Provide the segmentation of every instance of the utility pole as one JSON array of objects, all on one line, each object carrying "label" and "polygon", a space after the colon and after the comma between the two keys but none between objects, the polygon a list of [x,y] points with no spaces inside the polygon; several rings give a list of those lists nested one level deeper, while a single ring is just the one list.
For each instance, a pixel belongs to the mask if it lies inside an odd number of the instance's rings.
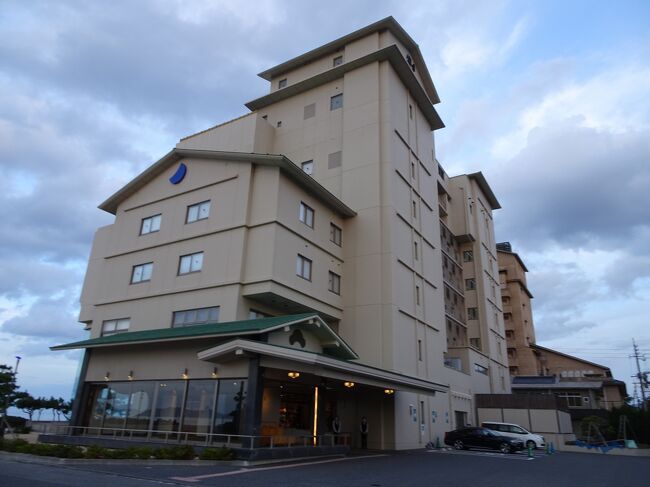
[{"label": "utility pole", "polygon": [[641,394],[642,402],[642,409],[645,410],[647,409],[645,389],[647,373],[641,373],[640,360],[646,361],[645,354],[640,353],[638,347],[633,338],[633,346],[634,354],[630,356],[635,358],[637,368],[637,372],[636,376],[632,376],[637,378]]}]

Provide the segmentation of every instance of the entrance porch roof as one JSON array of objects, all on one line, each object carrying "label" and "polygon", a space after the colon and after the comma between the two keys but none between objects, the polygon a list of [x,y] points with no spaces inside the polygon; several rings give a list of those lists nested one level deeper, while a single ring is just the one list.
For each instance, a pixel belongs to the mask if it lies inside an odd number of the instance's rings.
[{"label": "entrance porch roof", "polygon": [[306,367],[311,368],[311,372],[317,372],[320,376],[344,380],[348,380],[373,386],[420,392],[448,392],[448,386],[423,379],[394,372],[322,354],[261,342],[238,338],[202,351],[197,354],[198,359],[211,362],[227,361],[251,354],[256,354],[273,359],[278,359],[290,362],[293,370],[304,371]]},{"label": "entrance porch roof", "polygon": [[344,340],[330,328],[328,324],[315,313],[306,313],[291,315],[200,325],[176,328],[167,328],[120,333],[51,347],[51,350],[63,350],[83,348],[91,348],[177,341],[183,341],[197,339],[243,336],[254,337],[282,329],[288,331],[297,328],[307,331],[316,336],[327,354],[343,359],[355,359],[359,357]]}]

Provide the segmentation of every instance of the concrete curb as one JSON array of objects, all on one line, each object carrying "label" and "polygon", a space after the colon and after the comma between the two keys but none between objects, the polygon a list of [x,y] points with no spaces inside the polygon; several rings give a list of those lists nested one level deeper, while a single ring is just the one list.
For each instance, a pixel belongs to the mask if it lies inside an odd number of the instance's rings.
[{"label": "concrete curb", "polygon": [[115,465],[176,466],[216,466],[249,467],[271,464],[300,462],[300,461],[329,458],[346,457],[342,454],[291,458],[272,459],[252,461],[240,460],[221,461],[211,460],[191,460],[135,459],[78,459],[51,457],[28,454],[0,451],[0,459],[5,459],[19,462],[46,465],[62,465],[73,466],[96,465]]},{"label": "concrete curb", "polygon": [[272,463],[272,460],[261,462],[253,462],[238,460],[225,461],[207,460],[191,460],[135,459],[77,459],[52,457],[2,451],[0,454],[0,459],[5,459],[12,460],[24,463],[30,463],[48,465],[71,465],[75,466],[86,465],[135,465],[178,466],[233,466],[242,467],[265,463]]}]

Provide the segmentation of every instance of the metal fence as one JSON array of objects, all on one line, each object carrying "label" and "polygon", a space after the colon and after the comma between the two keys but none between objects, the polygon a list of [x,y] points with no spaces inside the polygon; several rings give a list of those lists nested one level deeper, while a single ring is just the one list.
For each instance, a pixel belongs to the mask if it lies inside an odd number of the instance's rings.
[{"label": "metal fence", "polygon": [[217,434],[194,432],[183,432],[156,430],[130,429],[98,427],[55,425],[46,425],[42,434],[49,435],[77,436],[163,443],[188,444],[207,446],[216,446],[252,449],[259,448],[335,446],[350,446],[350,434],[326,434],[313,436],[309,435],[251,435]]}]

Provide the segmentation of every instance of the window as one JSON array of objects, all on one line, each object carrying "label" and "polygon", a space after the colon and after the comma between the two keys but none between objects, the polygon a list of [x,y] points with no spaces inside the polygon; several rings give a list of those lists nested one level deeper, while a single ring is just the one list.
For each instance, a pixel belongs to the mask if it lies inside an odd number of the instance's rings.
[{"label": "window", "polygon": [[583,402],[582,398],[579,394],[569,393],[564,393],[562,394],[558,394],[558,398],[562,398],[566,401],[567,407],[572,408],[578,408],[583,407]]},{"label": "window", "polygon": [[161,218],[161,214],[142,219],[141,226],[140,235],[143,235],[160,231]]},{"label": "window", "polygon": [[414,180],[416,177],[416,167],[414,162],[411,162],[411,175]]},{"label": "window", "polygon": [[339,66],[340,65],[343,63],[343,57],[341,54],[340,56],[336,56],[333,60],[333,67]]},{"label": "window", "polygon": [[474,365],[474,369],[475,371],[484,375],[488,375],[488,369],[485,367],[475,363]]},{"label": "window", "polygon": [[301,164],[302,169],[306,174],[311,175],[313,174],[313,169],[314,165],[313,160],[308,160],[310,161],[306,161]]},{"label": "window", "polygon": [[470,320],[474,320],[478,319],[478,311],[476,307],[472,307],[467,309],[467,318]]},{"label": "window", "polygon": [[476,288],[476,283],[475,278],[465,279],[465,289],[468,290],[475,290]]},{"label": "window", "polygon": [[341,277],[338,275],[330,271],[329,274],[328,290],[338,295],[340,295],[340,289]]},{"label": "window", "polygon": [[130,318],[125,318],[121,319],[109,320],[103,322],[102,325],[101,335],[104,336],[120,333],[127,332],[130,326]]},{"label": "window", "polygon": [[153,262],[144,264],[133,266],[132,272],[131,283],[137,283],[144,282],[152,280],[151,279],[153,267]]},{"label": "window", "polygon": [[287,85],[287,79],[285,78],[280,80],[279,79],[278,85],[278,89],[281,89],[286,87]]},{"label": "window", "polygon": [[299,211],[299,220],[308,226],[312,228],[314,227],[314,210],[301,201]]},{"label": "window", "polygon": [[299,254],[296,261],[296,274],[301,277],[307,280],[311,280],[312,264],[311,260]]},{"label": "window", "polygon": [[214,307],[210,307],[179,311],[173,312],[172,327],[182,327],[200,324],[215,323],[219,321],[219,313],[220,309],[219,305]]},{"label": "window", "polygon": [[420,288],[417,284],[415,287],[416,295],[416,304],[419,305],[420,305]]},{"label": "window", "polygon": [[413,108],[411,104],[409,104],[409,118],[412,119],[413,119]]},{"label": "window", "polygon": [[335,110],[343,107],[343,94],[337,94],[339,95],[332,96],[330,100],[330,110]]},{"label": "window", "polygon": [[413,218],[417,218],[417,205],[415,201],[413,201],[412,204],[412,212]]},{"label": "window", "polygon": [[422,361],[422,340],[419,339],[417,342],[418,346],[418,360],[421,361]]},{"label": "window", "polygon": [[188,207],[187,212],[186,223],[191,223],[200,220],[206,219],[209,217],[210,209],[211,204],[209,200],[189,206]]},{"label": "window", "polygon": [[186,255],[180,257],[179,268],[178,274],[181,275],[201,271],[202,267],[203,259],[203,252],[200,252],[192,254]]},{"label": "window", "polygon": [[270,314],[259,311],[254,309],[250,309],[249,312],[248,319],[259,319],[268,317],[272,316]]},{"label": "window", "polygon": [[343,245],[342,244],[342,229],[335,225],[336,224],[331,223],[330,226],[330,241],[339,246]]},{"label": "window", "polygon": [[414,259],[417,260],[419,259],[418,244],[417,242],[414,242]]},{"label": "window", "polygon": [[473,251],[469,250],[470,251],[463,251],[463,261],[465,262],[469,262],[473,261]]}]

